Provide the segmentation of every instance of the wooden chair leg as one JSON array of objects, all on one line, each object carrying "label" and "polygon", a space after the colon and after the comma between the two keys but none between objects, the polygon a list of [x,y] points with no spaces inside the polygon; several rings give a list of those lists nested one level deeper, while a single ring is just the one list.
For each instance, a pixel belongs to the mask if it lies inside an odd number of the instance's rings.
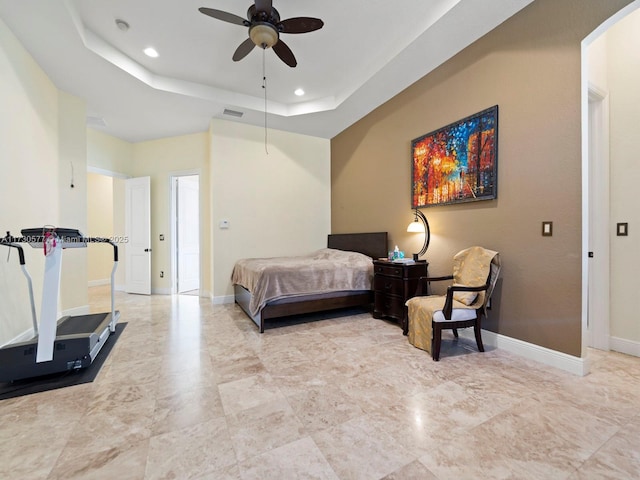
[{"label": "wooden chair leg", "polygon": [[433,322],[432,327],[433,332],[432,349],[432,357],[434,361],[439,361],[440,352],[441,346],[441,340],[442,330],[438,323]]},{"label": "wooden chair leg", "polygon": [[478,349],[480,352],[484,352],[484,348],[481,336],[481,329],[480,322],[479,320],[475,323],[474,327],[474,331]]},{"label": "wooden chair leg", "polygon": [[460,337],[458,335],[458,333],[457,329],[453,328],[455,329],[452,329],[454,337],[456,338]]}]

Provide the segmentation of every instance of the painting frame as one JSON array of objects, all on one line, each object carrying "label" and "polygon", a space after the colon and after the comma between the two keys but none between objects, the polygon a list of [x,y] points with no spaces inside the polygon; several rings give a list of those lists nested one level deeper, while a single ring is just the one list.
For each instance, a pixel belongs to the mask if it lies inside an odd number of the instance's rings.
[{"label": "painting frame", "polygon": [[411,143],[412,168],[411,201],[413,209],[427,207],[447,205],[496,199],[498,183],[498,104],[488,108],[414,139]]}]

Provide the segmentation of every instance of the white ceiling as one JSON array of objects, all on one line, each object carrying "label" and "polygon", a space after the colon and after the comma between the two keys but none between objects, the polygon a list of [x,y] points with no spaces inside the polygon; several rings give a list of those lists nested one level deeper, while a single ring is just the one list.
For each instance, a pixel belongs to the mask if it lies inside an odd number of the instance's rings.
[{"label": "white ceiling", "polygon": [[[296,68],[287,67],[272,51],[256,49],[238,63],[230,59],[238,45],[247,38],[247,28],[218,20],[199,13],[198,7],[214,8],[245,17],[252,0],[0,0],[0,16],[59,89],[85,99],[90,126],[130,142],[134,142],[207,130],[211,118],[221,118],[264,126],[263,59],[267,82],[268,127],[330,139],[530,3],[533,0],[395,0],[273,0],[282,19],[301,16],[321,18],[326,25],[320,30],[303,34],[283,34],[281,38],[291,49],[299,62]],[[156,60],[146,57],[141,51],[151,45],[161,54]],[[225,108],[245,113],[240,120],[222,114]],[[115,19],[125,20],[131,27],[126,33],[116,27]],[[307,93],[299,98],[292,92],[301,87]]]}]

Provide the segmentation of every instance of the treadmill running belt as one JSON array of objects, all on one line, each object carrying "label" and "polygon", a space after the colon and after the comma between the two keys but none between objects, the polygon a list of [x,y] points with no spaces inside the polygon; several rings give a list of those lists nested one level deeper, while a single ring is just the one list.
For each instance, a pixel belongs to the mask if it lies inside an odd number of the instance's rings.
[{"label": "treadmill running belt", "polygon": [[57,336],[66,335],[88,333],[95,332],[98,327],[108,313],[98,313],[86,315],[74,316],[68,318],[57,327]]}]

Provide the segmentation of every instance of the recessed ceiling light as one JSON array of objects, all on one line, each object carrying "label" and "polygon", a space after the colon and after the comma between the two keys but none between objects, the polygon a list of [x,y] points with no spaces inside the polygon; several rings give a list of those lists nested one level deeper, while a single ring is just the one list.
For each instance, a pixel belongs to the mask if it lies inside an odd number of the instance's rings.
[{"label": "recessed ceiling light", "polygon": [[157,58],[159,55],[157,51],[152,47],[148,47],[144,49],[144,53],[148,56],[153,58]]},{"label": "recessed ceiling light", "polygon": [[299,88],[294,91],[295,95],[299,96],[303,96],[305,93],[303,89],[301,88]]}]

